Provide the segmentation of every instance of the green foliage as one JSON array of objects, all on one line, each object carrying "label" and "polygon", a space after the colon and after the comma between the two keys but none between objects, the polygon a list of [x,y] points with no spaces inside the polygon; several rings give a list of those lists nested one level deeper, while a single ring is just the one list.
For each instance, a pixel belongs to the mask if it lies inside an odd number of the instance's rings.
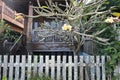
[{"label": "green foliage", "polygon": [[120,6],[120,0],[106,0],[105,4],[103,5],[107,8],[105,9],[110,9],[111,6]]},{"label": "green foliage", "polygon": [[[115,67],[119,64],[120,60],[120,41],[116,40],[116,37],[118,37],[117,30],[113,29],[115,28],[111,26],[111,28],[109,25],[108,29],[107,31],[106,29],[106,33],[105,31],[103,36],[103,34],[99,35],[103,37],[105,36],[109,38],[111,40],[109,42],[111,43],[108,45],[102,46],[104,45],[98,45],[97,48],[98,53],[102,55],[106,55],[110,56],[110,61],[109,59],[106,63],[106,73],[109,74],[113,74],[114,72]],[[116,76],[112,75],[112,79],[113,78],[112,80],[113,80],[118,76]],[[106,25],[108,26],[109,24]],[[110,25],[112,25],[111,23]],[[105,27],[104,25],[103,27]]]},{"label": "green foliage", "polygon": [[7,28],[8,25],[4,23],[6,22],[2,20],[0,20],[0,28],[5,28],[3,29]]},{"label": "green foliage", "polygon": [[7,80],[7,77],[3,76],[2,79],[3,80]]},{"label": "green foliage", "polygon": [[4,32],[0,33],[0,40],[8,39],[6,40],[11,41],[13,42],[16,41],[20,34],[10,29],[8,24],[4,23],[6,22],[2,20],[0,20],[0,29],[3,29],[3,31]]},{"label": "green foliage", "polygon": [[[95,29],[97,30],[101,30],[102,28],[106,28],[106,32],[105,30],[101,35],[100,33],[99,37],[108,38],[109,40],[109,44],[108,45],[104,45],[96,44],[96,46],[95,53],[99,55],[105,55],[106,53],[104,50],[105,48],[109,46],[116,41],[115,38],[117,35],[116,29],[115,31],[113,24],[112,26],[112,24],[108,24],[104,23],[105,24],[100,24],[102,25],[98,24],[95,26],[101,26]],[[108,53],[107,55],[109,55]]]},{"label": "green foliage", "polygon": [[3,39],[4,37],[4,39],[8,39],[8,40],[13,42],[17,40],[20,34],[9,29],[6,29],[4,35]]},{"label": "green foliage", "polygon": [[109,55],[111,57],[111,61],[110,64],[118,64],[118,63],[120,60],[120,41],[116,41],[114,42],[113,42],[108,46],[104,49],[105,54]]},{"label": "green foliage", "polygon": [[53,80],[51,78],[43,74],[40,76],[37,74],[36,73],[33,77],[32,75],[30,79],[29,77],[29,80]]},{"label": "green foliage", "polygon": [[[119,63],[120,65],[119,61],[120,63],[120,41],[116,41],[112,43],[110,44],[112,45],[110,45],[106,48],[104,50],[106,54],[110,56],[110,60],[107,62],[106,63],[106,73],[109,74],[113,73],[115,68]],[[114,78],[118,77],[113,75],[112,79],[113,78]],[[118,73],[117,75],[119,75]],[[114,80],[115,79],[113,79],[113,80]]]}]

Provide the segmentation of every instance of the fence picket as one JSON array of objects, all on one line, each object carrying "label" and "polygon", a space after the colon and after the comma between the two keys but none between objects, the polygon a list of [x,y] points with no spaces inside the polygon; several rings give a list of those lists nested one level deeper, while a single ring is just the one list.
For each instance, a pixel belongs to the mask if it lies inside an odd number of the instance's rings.
[{"label": "fence picket", "polygon": [[38,56],[32,56],[34,57],[34,61],[33,65],[34,63],[33,70],[33,75],[36,75],[37,73],[37,66]]},{"label": "fence picket", "polygon": [[80,80],[83,80],[83,64],[82,66],[83,60],[83,56],[79,56],[80,62],[79,61],[80,68],[79,66],[80,70],[80,74],[79,72],[80,78],[79,76]]},{"label": "fence picket", "polygon": [[106,79],[105,76],[106,78],[105,73],[105,56],[101,56],[102,64],[102,80],[106,80]]},{"label": "fence picket", "polygon": [[3,77],[7,77],[8,67],[8,56],[6,55],[4,55],[4,60],[3,65],[4,63],[3,67],[4,65],[3,70]]},{"label": "fence picket", "polygon": [[26,56],[24,56],[26,55],[22,56],[21,69],[21,80],[25,80],[25,74],[26,70],[25,72],[25,66]]},{"label": "fence picket", "polygon": [[9,71],[9,80],[13,80],[13,69],[14,61],[13,63],[14,59],[14,56],[10,56],[10,60]]},{"label": "fence picket", "polygon": [[63,56],[63,66],[62,73],[65,73],[63,74],[62,75],[63,80],[66,80],[66,64],[65,66],[66,62],[66,56]]},{"label": "fence picket", "polygon": [[16,59],[15,65],[16,63],[15,70],[15,80],[19,80],[19,76],[20,64],[20,56],[19,57],[17,54]]},{"label": "fence picket", "polygon": [[26,71],[27,76],[27,80],[29,80],[30,76],[34,73],[31,71],[31,65],[32,57],[33,56],[29,55],[27,60],[28,62],[27,73]]},{"label": "fence picket", "polygon": [[90,64],[91,68],[91,80],[95,80],[95,69],[94,60],[94,56],[90,56],[90,62],[91,66]]},{"label": "fence picket", "polygon": [[[119,76],[120,74],[120,64],[118,64],[118,74]],[[118,78],[118,80],[120,80],[120,75]]]},{"label": "fence picket", "polygon": [[76,56],[74,56],[74,80],[78,80],[78,57]]},{"label": "fence picket", "polygon": [[96,56],[96,65],[97,63],[96,68],[96,74],[97,80],[100,80],[101,73],[100,72],[100,67],[99,62],[100,64],[100,56]]},{"label": "fence picket", "polygon": [[45,59],[45,72],[46,76],[49,76],[49,56],[46,56]]},{"label": "fence picket", "polygon": [[116,66],[114,71],[114,75],[118,77],[116,77],[117,79],[115,80],[120,80],[120,75],[119,77],[120,73],[120,64],[116,64],[118,65]]},{"label": "fence picket", "polygon": [[84,70],[85,74],[83,77],[86,79],[84,80],[90,80],[91,76],[90,75],[91,70],[90,72],[90,63],[89,65],[90,61],[90,57],[89,56],[85,56],[84,58],[83,56],[83,63],[85,59],[85,64],[87,64],[83,67],[85,67],[85,72]]},{"label": "fence picket", "polygon": [[68,75],[68,80],[72,80],[72,65],[71,67],[72,61],[72,56],[69,56],[69,64],[68,69],[68,73],[69,77]]},{"label": "fence picket", "polygon": [[51,78],[54,80],[55,80],[55,56],[51,56]]},{"label": "fence picket", "polygon": [[42,57],[41,55],[39,60],[41,61],[39,61],[38,70],[39,76],[43,75],[43,55]]},{"label": "fence picket", "polygon": [[61,61],[60,56],[57,56],[57,80],[60,80],[60,76],[61,78],[60,73],[60,63]]}]

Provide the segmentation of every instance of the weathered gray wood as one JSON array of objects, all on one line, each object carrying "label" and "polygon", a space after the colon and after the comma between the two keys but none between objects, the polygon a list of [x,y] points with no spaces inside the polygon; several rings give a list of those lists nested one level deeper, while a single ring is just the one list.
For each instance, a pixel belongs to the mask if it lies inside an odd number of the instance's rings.
[{"label": "weathered gray wood", "polygon": [[45,75],[48,76],[49,76],[49,56],[46,56],[45,59],[46,63],[45,61]]},{"label": "weathered gray wood", "polygon": [[63,64],[62,75],[63,77],[62,76],[63,80],[66,80],[66,56],[63,56]]},{"label": "weathered gray wood", "polygon": [[120,80],[120,63],[119,61],[118,68],[118,76],[119,74],[118,80]]},{"label": "weathered gray wood", "polygon": [[32,44],[31,42],[32,48],[32,50],[35,51],[72,51],[69,46],[69,43],[61,42],[53,42],[55,43],[49,42],[33,42]]},{"label": "weathered gray wood", "polygon": [[27,80],[30,80],[28,79],[32,76],[30,75],[34,76],[32,70],[31,72],[31,67],[32,57],[33,56],[29,55],[27,61],[28,61],[27,72]]},{"label": "weathered gray wood", "polygon": [[21,70],[21,80],[25,80],[25,66],[26,56],[24,54],[22,57]]},{"label": "weathered gray wood", "polygon": [[[85,68],[85,80],[90,80],[91,77],[90,72],[91,72],[90,69],[91,71],[90,66],[91,66],[90,63],[90,57],[88,56],[84,56],[83,61],[85,60],[85,65],[86,63]],[[83,76],[82,75],[82,77],[83,77]]]},{"label": "weathered gray wood", "polygon": [[114,72],[114,76],[117,76],[117,79],[115,80],[120,80],[120,75],[119,77],[120,73],[120,64],[119,64],[115,67]]},{"label": "weathered gray wood", "polygon": [[14,58],[14,56],[10,56],[10,60],[9,73],[9,78],[7,79],[12,80],[13,80],[13,68],[14,62],[13,64]]},{"label": "weathered gray wood", "polygon": [[60,73],[60,63],[61,61],[60,56],[57,56],[57,80],[60,80],[60,76],[61,78]]},{"label": "weathered gray wood", "polygon": [[1,78],[1,74],[3,73],[1,73],[2,61],[2,56],[0,54],[0,80]]},{"label": "weathered gray wood", "polygon": [[[105,76],[107,79],[107,80],[111,80],[112,77],[110,73]],[[107,61],[111,60],[111,57],[110,56],[106,56],[107,60]],[[103,65],[104,60],[102,63]]]},{"label": "weathered gray wood", "polygon": [[20,56],[17,55],[16,57],[16,61],[15,72],[15,80],[19,80],[19,72],[20,64],[19,66],[20,62]]},{"label": "weathered gray wood", "polygon": [[69,56],[69,64],[68,69],[68,73],[69,77],[68,75],[68,80],[72,80],[72,65],[71,67],[72,61],[72,56]]},{"label": "weathered gray wood", "polygon": [[4,58],[3,67],[4,65],[3,70],[3,77],[7,77],[8,65],[8,56],[6,55],[4,55]]},{"label": "weathered gray wood", "polygon": [[51,56],[51,78],[54,80],[55,80],[55,56]]},{"label": "weathered gray wood", "polygon": [[76,56],[74,56],[74,80],[78,80],[78,57]]},{"label": "weathered gray wood", "polygon": [[79,61],[80,68],[79,66],[80,70],[80,74],[78,75],[80,75],[79,79],[82,80],[83,80],[83,64],[82,66],[83,60],[83,56],[79,56],[80,62]]},{"label": "weathered gray wood", "polygon": [[100,69],[100,56],[96,56],[96,65],[97,63],[96,68],[96,74],[97,80],[100,80],[100,74],[101,76]]},{"label": "weathered gray wood", "polygon": [[90,60],[91,70],[91,80],[95,80],[95,71],[94,60],[94,56],[90,56]]},{"label": "weathered gray wood", "polygon": [[102,64],[102,80],[106,80],[106,79],[105,76],[106,78],[105,71],[105,56],[101,56]]},{"label": "weathered gray wood", "polygon": [[34,56],[34,61],[33,65],[34,63],[33,68],[33,73],[34,75],[38,74],[37,71],[37,66],[38,56]]},{"label": "weathered gray wood", "polygon": [[39,58],[40,62],[39,60],[38,70],[39,76],[42,76],[43,74],[43,56],[40,56],[40,60]]},{"label": "weathered gray wood", "polygon": [[[55,63],[55,56],[51,56],[51,60],[49,60],[49,56],[46,57],[46,61],[47,62],[43,63],[44,61],[43,60],[43,56],[40,56],[39,63],[38,60],[38,56],[33,56],[33,64],[32,61],[32,57],[31,55],[27,56],[27,60],[25,55],[24,57],[24,55],[23,54],[22,59],[20,64],[20,56],[16,56],[15,61],[16,61],[14,64],[13,60],[14,62],[14,56],[10,56],[10,63],[8,63],[8,56],[6,55],[2,57],[4,57],[3,63],[2,60],[1,62],[2,56],[0,56],[0,67],[4,68],[3,69],[3,76],[6,76],[7,78],[7,74],[9,75],[8,77],[8,80],[25,80],[25,77],[27,77],[27,79],[31,76],[30,74],[34,73],[39,72],[40,77],[42,74],[43,76],[43,67],[45,67],[45,74],[49,76],[49,73],[51,73],[51,78],[54,80],[67,80],[65,79],[69,80],[100,80],[100,79],[102,80],[106,80],[105,69],[105,56],[102,56],[101,58],[101,62],[100,60],[100,56],[97,56],[96,59],[96,64],[94,61],[94,56],[80,56],[80,60],[79,61],[81,62],[78,62],[78,60],[77,56],[74,56],[74,63],[72,62],[72,58],[70,55],[68,58],[68,63],[66,63],[66,56],[62,56],[63,58],[62,62],[61,60],[61,56],[57,56],[57,60]],[[85,67],[85,75],[83,74],[84,70],[83,67]],[[13,72],[13,67],[15,67],[15,72]],[[74,68],[74,72],[72,73],[72,67]],[[15,79],[13,79],[13,74],[15,74]],[[49,67],[51,68],[51,72],[49,72]],[[80,72],[78,71],[78,67],[80,67]],[[33,73],[31,70],[33,66]],[[56,66],[57,70],[55,72],[55,68]],[[96,74],[96,79],[95,79],[94,75]],[[26,70],[25,70],[25,66],[28,69]],[[68,75],[66,75],[67,73],[65,72],[68,71]],[[100,66],[101,68],[102,71],[100,71]],[[120,68],[116,69],[119,71]],[[67,66],[69,68],[66,70]],[[27,75],[25,75],[25,71],[26,72]],[[8,70],[8,66],[9,68],[9,72]],[[61,74],[61,70],[62,68],[62,72]],[[78,76],[78,72],[80,73]],[[102,75],[102,79],[100,78]],[[99,73],[102,72],[102,74]],[[71,78],[75,77],[74,78],[74,79]],[[20,68],[21,66],[21,70]],[[10,73],[8,74],[8,72]],[[56,72],[58,73],[55,73]],[[73,74],[74,73],[74,76]]]}]

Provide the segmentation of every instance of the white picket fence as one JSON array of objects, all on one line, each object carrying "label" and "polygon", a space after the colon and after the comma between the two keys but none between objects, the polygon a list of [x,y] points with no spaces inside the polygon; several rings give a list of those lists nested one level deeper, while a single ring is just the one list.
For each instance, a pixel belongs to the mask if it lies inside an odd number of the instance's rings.
[{"label": "white picket fence", "polygon": [[7,77],[8,80],[29,80],[30,77],[37,74],[40,76],[44,74],[52,78],[52,80],[108,80],[106,79],[105,68],[105,56],[78,56],[80,57],[76,56],[32,56],[30,55],[26,56],[24,55],[20,56],[18,55],[14,56],[10,55],[12,56],[3,55],[5,56],[0,56],[0,80],[2,80],[2,77]]}]

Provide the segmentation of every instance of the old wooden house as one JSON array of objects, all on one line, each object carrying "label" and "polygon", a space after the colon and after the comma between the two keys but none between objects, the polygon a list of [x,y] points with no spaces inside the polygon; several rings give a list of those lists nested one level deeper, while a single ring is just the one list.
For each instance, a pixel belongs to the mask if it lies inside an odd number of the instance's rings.
[{"label": "old wooden house", "polygon": [[[55,22],[51,19],[49,19],[45,17],[33,18],[24,18],[19,20],[15,20],[15,14],[20,13],[22,13],[30,16],[34,16],[36,14],[35,11],[34,11],[32,6],[36,6],[37,4],[37,0],[0,0],[0,18],[3,19],[9,23],[10,27],[11,28],[16,31],[18,32],[22,32],[24,36],[23,38],[23,42],[22,42],[23,44],[26,48],[29,54],[30,52],[30,54],[34,53],[45,52],[43,53],[52,52],[60,52],[65,53],[63,52],[71,53],[72,51],[72,50],[69,45],[70,44],[66,42],[57,36],[55,36],[49,37],[43,40],[40,39],[39,34],[44,33],[44,31],[41,31],[40,28],[42,23],[46,23],[44,24],[49,25],[53,27],[59,27],[63,25],[63,23],[59,21],[56,26]],[[90,52],[88,53],[93,52],[93,47],[91,47],[91,45],[95,45],[88,40],[83,47],[85,51]],[[64,4],[64,1],[62,0],[54,0],[60,3]],[[46,0],[40,0],[40,2],[43,6],[45,4],[44,1]],[[50,34],[55,34],[51,32]],[[56,29],[59,30],[59,28]]]}]

